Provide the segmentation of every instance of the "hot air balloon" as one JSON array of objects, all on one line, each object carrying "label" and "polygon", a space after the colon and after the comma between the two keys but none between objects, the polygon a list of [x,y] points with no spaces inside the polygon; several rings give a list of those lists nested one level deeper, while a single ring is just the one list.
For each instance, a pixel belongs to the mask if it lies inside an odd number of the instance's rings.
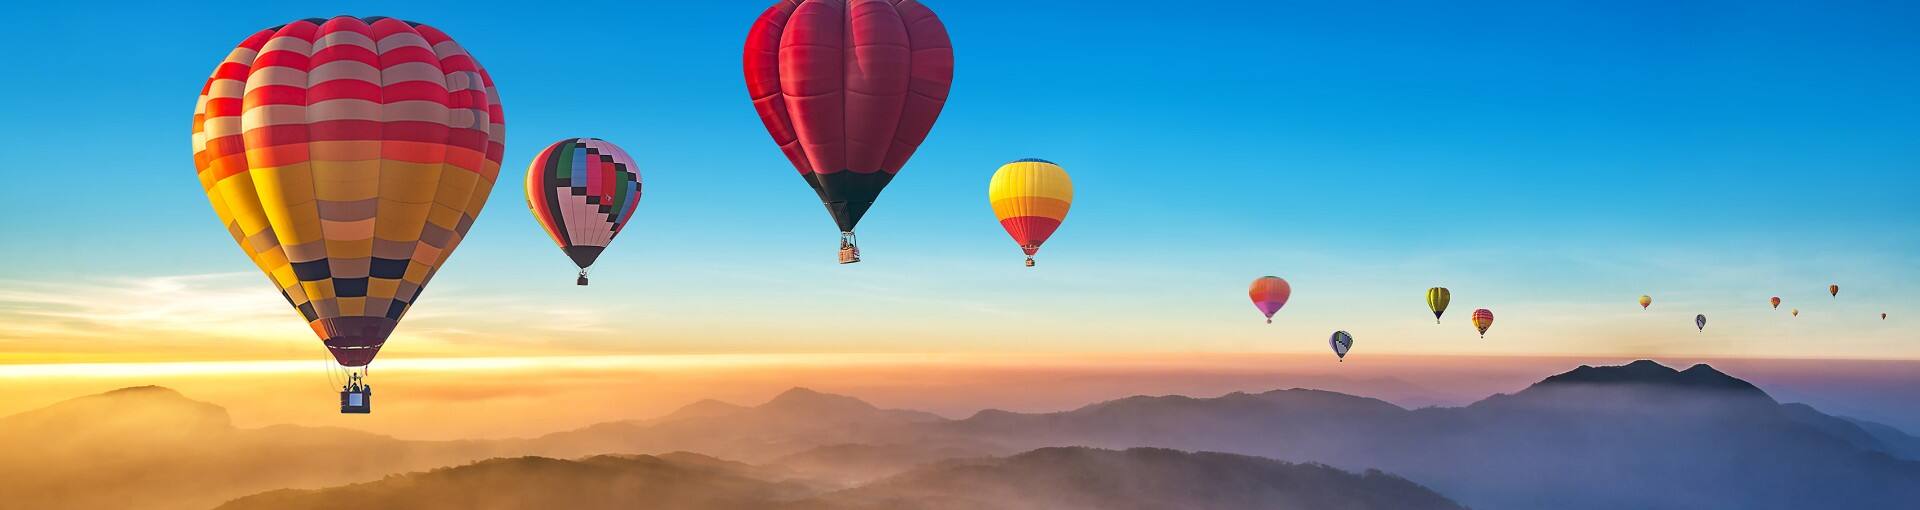
[{"label": "hot air balloon", "polygon": [[990,205],[1004,228],[1027,255],[1025,264],[1029,267],[1035,266],[1033,257],[1039,248],[1062,223],[1073,200],[1072,183],[1067,173],[1058,165],[1045,160],[1028,158],[1014,161],[1001,166],[991,178],[989,189]]},{"label": "hot air balloon", "polygon": [[1441,287],[1433,287],[1428,290],[1426,298],[1428,304],[1436,319],[1436,324],[1440,324],[1440,319],[1450,302],[1450,292],[1447,288]]},{"label": "hot air balloon", "polygon": [[1330,345],[1340,362],[1344,362],[1344,356],[1348,353],[1352,346],[1353,340],[1352,336],[1346,331],[1335,331],[1330,338]]},{"label": "hot air balloon", "polygon": [[1494,317],[1491,311],[1487,309],[1476,309],[1472,316],[1472,323],[1479,332],[1482,339],[1493,322]]},{"label": "hot air balloon", "polygon": [[1770,298],[1770,302],[1773,308],[1776,309],[1779,307],[1782,301],[1778,296]]},{"label": "hot air balloon", "polygon": [[1791,314],[1795,317],[1799,316],[1799,312],[1797,308],[1791,310]]},{"label": "hot air balloon", "polygon": [[1836,297],[1840,289],[1838,285],[1834,284],[1835,285],[1830,285],[1829,289],[1831,296]]},{"label": "hot air balloon", "polygon": [[554,143],[539,153],[529,166],[525,181],[527,204],[534,218],[580,270],[576,283],[583,286],[588,284],[587,269],[629,222],[643,193],[639,169],[630,156],[612,143],[595,138],[568,138]]},{"label": "hot air balloon", "polygon": [[1705,314],[1701,314],[1696,316],[1695,322],[1698,329],[1703,332],[1707,320]]},{"label": "hot air balloon", "polygon": [[310,325],[339,365],[349,368],[349,382],[342,392],[342,412],[368,412],[370,393],[360,377],[434,274],[441,269],[480,213],[499,171],[504,137],[502,110],[488,73],[455,41],[431,26],[389,18],[339,17],[301,20],[251,33],[215,68],[196,103],[192,139],[199,179],[219,220],[244,251]]},{"label": "hot air balloon", "polygon": [[1648,295],[1644,295],[1639,298],[1639,303],[1643,308],[1643,310],[1648,308],[1652,302],[1652,298]]},{"label": "hot air balloon", "polygon": [[1267,318],[1267,323],[1271,324],[1273,315],[1283,307],[1289,299],[1291,292],[1290,284],[1280,277],[1272,276],[1263,276],[1253,281],[1249,290],[1250,297],[1254,304],[1263,314]]},{"label": "hot air balloon", "polygon": [[914,0],[781,0],[766,10],[752,25],[745,44],[743,66],[748,92],[769,133],[807,184],[815,190],[841,231],[840,263],[860,260],[854,227],[927,136],[947,99],[953,73],[953,52],[945,27],[931,10]]}]

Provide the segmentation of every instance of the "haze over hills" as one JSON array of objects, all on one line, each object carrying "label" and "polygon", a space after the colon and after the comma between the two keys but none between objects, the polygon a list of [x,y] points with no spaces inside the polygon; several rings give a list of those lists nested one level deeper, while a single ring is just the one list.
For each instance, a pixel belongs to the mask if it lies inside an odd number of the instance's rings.
[{"label": "haze over hills", "polygon": [[285,487],[339,484],[400,471],[426,469],[495,455],[489,444],[471,441],[406,441],[352,430],[281,425],[256,429],[234,428],[224,408],[190,399],[170,389],[149,386],[129,388],[81,398],[0,419],[0,489],[5,504],[34,509],[150,508],[155,509],[203,509],[240,494]]},{"label": "haze over hills", "polygon": [[1307,389],[1229,394],[1217,397],[1135,396],[1048,414],[987,410],[957,421],[914,411],[880,409],[854,398],[795,388],[757,407],[703,400],[657,419],[615,422],[534,438],[498,441],[410,442],[347,430],[297,427],[234,429],[221,409],[160,388],[136,388],[83,398],[0,420],[0,491],[33,508],[204,508],[235,497],[281,488],[316,489],[495,457],[541,456],[563,458],[687,451],[754,465],[752,480],[879,493],[889,480],[957,458],[1004,457],[1048,447],[1079,446],[1118,450],[1139,447],[1226,452],[1296,462],[1316,462],[1355,472],[1376,469],[1399,476],[1474,508],[1796,508],[1817,507],[1882,508],[1920,499],[1920,440],[1892,427],[1830,416],[1804,405],[1779,403],[1755,386],[1701,364],[1681,371],[1645,360],[1618,367],[1579,367],[1512,394],[1493,396],[1466,407],[1408,409],[1375,399]]},{"label": "haze over hills", "polygon": [[390,477],[374,482],[317,490],[282,490],[241,498],[221,506],[217,510],[292,510],[334,508],[436,510],[554,508],[583,510],[628,508],[816,510],[945,509],[1061,510],[1194,509],[1235,510],[1298,508],[1370,510],[1457,510],[1463,508],[1435,493],[1403,479],[1377,472],[1355,474],[1320,465],[1302,465],[1231,454],[1182,452],[1162,449],[1102,450],[1082,448],[1048,448],[1003,458],[978,458],[940,462],[851,489],[827,492],[805,482],[770,480],[765,469],[689,454],[626,457],[599,456],[573,461],[533,457],[488,460],[469,465]]}]

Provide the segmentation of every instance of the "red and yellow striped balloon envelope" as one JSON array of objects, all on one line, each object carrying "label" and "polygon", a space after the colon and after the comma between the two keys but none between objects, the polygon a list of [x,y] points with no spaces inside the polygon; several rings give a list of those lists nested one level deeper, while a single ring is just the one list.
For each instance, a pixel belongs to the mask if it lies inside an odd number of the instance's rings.
[{"label": "red and yellow striped balloon envelope", "polygon": [[199,178],[216,214],[231,235],[315,331],[341,366],[358,367],[369,363],[469,229],[483,207],[497,175],[503,150],[504,118],[489,74],[457,42],[433,27],[390,17],[302,19],[247,36],[214,70],[196,105],[192,137]]},{"label": "red and yellow striped balloon envelope", "polygon": [[586,270],[629,222],[641,197],[642,185],[638,167],[627,153],[610,142],[594,138],[569,138],[550,145],[535,157],[529,167],[525,182],[528,206],[534,218],[581,270],[579,285],[586,285]]},{"label": "red and yellow striped balloon envelope", "polygon": [[1073,189],[1071,180],[1063,168],[1049,161],[1029,158],[1014,161],[1001,166],[992,177],[989,188],[989,198],[992,208],[1002,225],[1027,256],[1027,266],[1033,266],[1033,257],[1042,245],[1060,226],[1067,214],[1073,199]]}]

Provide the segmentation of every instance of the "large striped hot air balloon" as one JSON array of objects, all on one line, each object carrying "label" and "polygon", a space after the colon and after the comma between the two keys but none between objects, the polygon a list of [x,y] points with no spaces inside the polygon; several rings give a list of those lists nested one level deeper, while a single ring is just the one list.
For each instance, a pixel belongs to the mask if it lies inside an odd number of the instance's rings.
[{"label": "large striped hot air balloon", "polygon": [[1256,308],[1260,310],[1266,318],[1266,323],[1271,324],[1273,315],[1285,305],[1291,294],[1290,284],[1284,279],[1274,276],[1263,276],[1253,281],[1249,290],[1249,295]]},{"label": "large striped hot air balloon", "polygon": [[1430,308],[1436,319],[1436,324],[1440,324],[1440,319],[1450,303],[1450,292],[1447,288],[1441,287],[1433,287],[1428,290],[1426,298]]},{"label": "large striped hot air balloon", "polygon": [[488,74],[459,44],[434,27],[390,18],[305,19],[254,32],[216,66],[195,107],[192,139],[199,178],[218,218],[239,245],[305,319],[341,366],[363,367],[370,363],[406,312],[466,234],[484,205],[498,172],[505,134],[502,110]]},{"label": "large striped hot air balloon", "polygon": [[1073,198],[1073,190],[1071,180],[1063,168],[1049,161],[1029,158],[1017,160],[1001,166],[991,178],[989,189],[990,205],[1003,227],[1027,255],[1025,264],[1029,267],[1034,267],[1034,256],[1040,247],[1055,231],[1066,217]]},{"label": "large striped hot air balloon", "polygon": [[814,189],[842,232],[840,263],[859,261],[854,228],[881,192],[924,141],[947,99],[953,75],[953,50],[944,26],[931,10],[914,0],[781,0],[765,11],[751,27],[744,49],[744,68],[748,92],[769,133],[808,185]]},{"label": "large striped hot air balloon", "polygon": [[536,220],[580,270],[576,284],[587,285],[587,269],[622,230],[632,216],[642,195],[642,183],[639,168],[626,152],[609,142],[595,138],[569,138],[550,145],[536,156],[529,166],[525,182],[528,207]]},{"label": "large striped hot air balloon", "polygon": [[1472,316],[1472,322],[1475,327],[1483,338],[1493,322],[1494,317],[1491,311],[1487,309],[1476,309]]}]

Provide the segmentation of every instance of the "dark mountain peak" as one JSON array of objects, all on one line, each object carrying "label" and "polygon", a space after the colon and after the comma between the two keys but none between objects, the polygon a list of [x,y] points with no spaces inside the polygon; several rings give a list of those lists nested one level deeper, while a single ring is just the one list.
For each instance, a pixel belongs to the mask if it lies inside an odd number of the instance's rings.
[{"label": "dark mountain peak", "polygon": [[1724,392],[1741,395],[1763,397],[1771,401],[1765,392],[1748,382],[1721,372],[1705,364],[1696,364],[1683,372],[1650,360],[1638,360],[1625,365],[1598,367],[1583,365],[1571,371],[1549,377],[1535,384],[1522,393],[1554,388],[1578,386],[1636,388],[1657,388],[1666,390]]},{"label": "dark mountain peak", "polygon": [[747,409],[746,407],[714,399],[703,399],[684,406],[665,416],[661,420],[668,420],[692,418],[701,418],[730,415]]},{"label": "dark mountain peak", "polygon": [[117,389],[99,394],[99,396],[117,398],[162,398],[187,400],[184,395],[173,389],[155,385],[144,385]]},{"label": "dark mountain peak", "polygon": [[875,406],[853,397],[819,392],[808,388],[794,387],[778,395],[771,400],[759,406],[758,409],[787,412],[826,413],[869,412],[879,410]]},{"label": "dark mountain peak", "polygon": [[105,448],[112,448],[124,441],[138,442],[179,440],[232,431],[229,413],[219,406],[191,399],[172,389],[156,386],[137,386],[72,399],[0,419],[0,439],[19,439],[37,442],[41,447],[69,442],[92,443]]}]

